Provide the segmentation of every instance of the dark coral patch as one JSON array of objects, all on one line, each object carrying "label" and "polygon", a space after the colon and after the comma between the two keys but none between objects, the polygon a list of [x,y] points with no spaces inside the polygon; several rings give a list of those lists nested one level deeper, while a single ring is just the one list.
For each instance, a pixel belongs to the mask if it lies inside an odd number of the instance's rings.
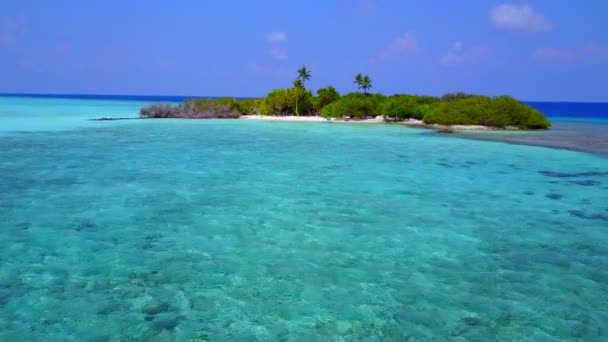
[{"label": "dark coral patch", "polygon": [[570,181],[571,183],[583,186],[592,186],[599,185],[600,183],[599,181],[591,180],[583,180],[581,181]]},{"label": "dark coral patch", "polygon": [[154,321],[153,320],[153,324],[154,328],[161,330],[172,330],[176,328],[179,324],[179,320],[176,318],[163,318],[165,319],[161,319]]},{"label": "dark coral patch", "polygon": [[2,290],[1,292],[0,290],[0,306],[4,305],[9,302],[11,295],[10,291],[6,290]]},{"label": "dark coral patch", "polygon": [[569,213],[574,216],[577,217],[584,219],[593,220],[599,220],[608,222],[608,215],[606,214],[597,213],[591,214],[587,214],[584,212],[580,210],[569,210]]},{"label": "dark coral patch", "polygon": [[80,232],[84,231],[87,232],[93,232],[98,230],[99,229],[98,225],[94,222],[89,220],[83,220],[72,225],[72,229],[73,229]]},{"label": "dark coral patch", "polygon": [[590,215],[590,219],[595,220],[600,220],[608,222],[608,215],[604,214],[599,214],[598,213]]},{"label": "dark coral patch", "polygon": [[559,200],[559,199],[563,198],[563,195],[555,193],[551,193],[546,195],[547,198],[555,200]]},{"label": "dark coral patch", "polygon": [[575,177],[586,177],[603,176],[607,176],[608,174],[608,172],[582,172],[584,173],[579,173],[575,174]]},{"label": "dark coral patch", "polygon": [[586,218],[586,217],[585,213],[579,210],[569,210],[569,213],[574,216],[581,218]]},{"label": "dark coral patch", "polygon": [[27,222],[23,222],[15,225],[15,226],[17,229],[22,231],[29,230],[31,227],[32,226],[31,223]]},{"label": "dark coral patch", "polygon": [[604,176],[608,175],[608,172],[603,172],[593,171],[589,172],[573,173],[567,173],[551,171],[546,171],[542,170],[544,171],[538,171],[539,173],[549,177],[564,178],[586,177],[600,176]]},{"label": "dark coral patch", "polygon": [[539,173],[549,177],[553,177],[562,178],[572,177],[572,175],[570,174],[558,172],[550,171],[539,171]]}]

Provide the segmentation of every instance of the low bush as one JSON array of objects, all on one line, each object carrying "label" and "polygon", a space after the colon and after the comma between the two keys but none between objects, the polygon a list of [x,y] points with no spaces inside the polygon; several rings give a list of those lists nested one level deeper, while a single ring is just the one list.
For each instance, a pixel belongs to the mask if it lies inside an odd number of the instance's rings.
[{"label": "low bush", "polygon": [[174,117],[177,110],[176,107],[169,104],[153,104],[144,107],[140,109],[140,117],[145,118],[169,118]]},{"label": "low bush", "polygon": [[314,111],[318,113],[322,111],[323,108],[332,103],[340,99],[340,95],[338,91],[332,86],[328,86],[327,88],[321,88],[317,90],[317,96],[313,100],[313,105]]},{"label": "low bush", "polygon": [[394,95],[389,97],[383,102],[382,111],[382,116],[386,118],[395,118],[399,120],[409,119],[413,116],[417,105],[415,98],[413,96],[405,95]]},{"label": "low bush", "polygon": [[427,115],[431,112],[433,111],[433,106],[428,104],[421,104],[423,105],[418,105],[414,110],[412,116],[412,118],[419,120],[421,120]]},{"label": "low bush", "polygon": [[466,125],[480,125],[496,127],[517,126],[523,128],[537,129],[550,127],[550,123],[541,113],[530,107],[510,97],[504,96],[493,98],[482,96],[468,96],[460,98],[442,102],[425,115],[423,119],[426,124],[434,124],[453,125],[457,124]]},{"label": "low bush", "polygon": [[326,106],[322,110],[322,116],[340,118],[348,116],[357,119],[361,119],[369,116],[374,117],[382,114],[382,105],[386,98],[386,97],[380,94],[373,94],[351,93],[342,97],[338,100]]},{"label": "low bush", "polygon": [[187,118],[191,119],[208,118],[238,118],[241,114],[238,109],[237,100],[226,98],[220,98],[218,99],[197,99],[187,100],[178,106],[174,106],[166,104],[155,104],[144,107],[140,110],[140,117],[145,118]]}]

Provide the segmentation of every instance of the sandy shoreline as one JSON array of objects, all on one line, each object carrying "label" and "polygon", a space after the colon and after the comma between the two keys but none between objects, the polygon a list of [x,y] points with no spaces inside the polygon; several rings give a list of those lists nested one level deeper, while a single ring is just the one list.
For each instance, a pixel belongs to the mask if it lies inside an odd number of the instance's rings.
[{"label": "sandy shoreline", "polygon": [[[415,128],[429,129],[433,129],[443,133],[450,133],[458,131],[521,131],[520,127],[508,126],[503,128],[478,125],[450,125],[426,124],[421,120],[413,119],[409,119],[402,121],[385,121],[383,117],[379,116],[371,119],[353,120],[336,119],[336,118],[327,119],[320,116],[276,116],[254,115],[243,115],[236,120],[251,120],[268,121],[291,122],[330,122],[354,124],[383,124],[402,125]],[[129,120],[135,120],[139,119],[146,120],[152,120],[156,118],[122,117],[114,118],[110,117],[91,118],[90,121],[106,121]],[[183,118],[186,119],[194,119],[192,118]]]},{"label": "sandy shoreline", "polygon": [[426,124],[421,120],[411,119],[396,122],[386,121],[380,116],[372,119],[350,120],[337,119],[333,118],[329,120],[320,116],[276,116],[254,115],[244,115],[239,119],[250,120],[272,121],[295,122],[334,122],[345,123],[368,124],[394,124],[403,125],[411,127],[441,130],[448,131],[479,131],[502,130],[520,130],[516,127],[497,128],[479,125],[448,125]]}]

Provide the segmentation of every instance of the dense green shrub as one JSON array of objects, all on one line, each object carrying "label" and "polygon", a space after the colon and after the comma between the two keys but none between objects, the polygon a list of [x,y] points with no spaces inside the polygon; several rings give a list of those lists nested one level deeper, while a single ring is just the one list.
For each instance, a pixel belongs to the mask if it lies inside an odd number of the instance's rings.
[{"label": "dense green shrub", "polygon": [[241,100],[236,100],[235,105],[235,107],[240,114],[243,115],[249,115],[258,114],[261,101],[263,100],[259,99],[239,99]]},{"label": "dense green shrub", "polygon": [[276,89],[272,91],[263,99],[259,101],[259,113],[263,115],[294,115],[296,112],[296,96],[297,98],[298,112],[301,114],[311,114],[313,111],[313,99],[312,94],[310,91],[303,88],[290,88],[288,89]]},{"label": "dense green shrub", "polygon": [[405,95],[394,95],[389,97],[383,102],[382,109],[382,115],[386,118],[395,118],[400,120],[407,119],[412,117],[417,106],[416,100],[413,96]]},{"label": "dense green shrub", "polygon": [[[299,88],[295,87],[287,89],[288,102],[288,106],[286,114],[295,115],[295,114],[302,115],[309,115],[313,114],[313,99],[312,92],[304,88]],[[296,109],[296,99],[297,101],[297,112]]]},{"label": "dense green shrub", "polygon": [[339,92],[332,86],[328,86],[327,88],[321,88],[317,90],[317,96],[313,100],[313,105],[315,112],[319,112],[326,106],[333,102],[339,100],[340,96]]},{"label": "dense green shrub", "polygon": [[286,89],[275,89],[268,94],[260,103],[260,114],[265,115],[282,115],[286,113],[289,109],[289,101],[288,94]]},{"label": "dense green shrub", "polygon": [[420,95],[416,95],[412,96],[415,98],[417,104],[420,105],[433,105],[438,103],[442,100],[440,98],[432,96]]},{"label": "dense green shrub", "polygon": [[442,102],[433,110],[427,113],[423,119],[425,123],[451,125],[457,124],[468,125],[481,125],[497,127],[514,126],[525,128],[546,128],[551,125],[542,114],[530,107],[523,104],[512,98],[504,96],[495,98],[491,98],[484,96],[468,96],[457,99]]},{"label": "dense green shrub", "polygon": [[333,117],[340,118],[348,116],[358,119],[364,118],[368,116],[377,116],[382,114],[382,105],[386,97],[380,94],[373,94],[351,93],[342,97],[338,100],[326,106],[322,110],[322,116],[327,117]]},{"label": "dense green shrub", "polygon": [[455,93],[448,93],[444,94],[441,98],[441,101],[451,101],[468,98],[470,97],[474,97],[476,95],[469,94],[462,92],[459,92]]},{"label": "dense green shrub", "polygon": [[418,105],[414,110],[412,116],[412,118],[416,119],[421,120],[428,114],[432,111],[433,111],[433,106],[428,104],[421,104],[423,105]]},{"label": "dense green shrub", "polygon": [[509,96],[501,96],[492,99],[492,105],[491,110],[495,116],[498,113],[503,113],[508,117],[509,125],[535,129],[542,128],[546,128],[550,127],[549,121],[538,111],[529,106],[522,103]]},{"label": "dense green shrub", "polygon": [[432,110],[432,106],[433,106],[441,102],[440,98],[429,96],[407,95],[396,94],[387,98],[383,105],[382,114],[385,118],[392,118],[400,120],[409,119],[409,118],[422,119],[426,114]]}]

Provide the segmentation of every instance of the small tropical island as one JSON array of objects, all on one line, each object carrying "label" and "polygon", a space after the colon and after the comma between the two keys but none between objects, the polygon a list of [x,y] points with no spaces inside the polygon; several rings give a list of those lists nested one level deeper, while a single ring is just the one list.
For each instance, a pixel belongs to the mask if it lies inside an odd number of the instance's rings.
[{"label": "small tropical island", "polygon": [[297,70],[297,77],[290,88],[273,89],[265,98],[211,98],[189,99],[178,105],[154,104],[141,108],[140,118],[234,119],[238,118],[295,121],[323,121],[382,122],[400,123],[413,126],[432,128],[445,132],[463,129],[516,129],[520,130],[547,129],[552,125],[541,112],[509,96],[493,97],[462,93],[449,93],[440,97],[419,95],[397,94],[389,96],[370,92],[374,84],[369,76],[357,73],[354,79],[358,91],[342,95],[332,86],[318,89],[315,96],[312,91],[306,88],[305,84],[311,77],[311,73],[305,65]]}]

